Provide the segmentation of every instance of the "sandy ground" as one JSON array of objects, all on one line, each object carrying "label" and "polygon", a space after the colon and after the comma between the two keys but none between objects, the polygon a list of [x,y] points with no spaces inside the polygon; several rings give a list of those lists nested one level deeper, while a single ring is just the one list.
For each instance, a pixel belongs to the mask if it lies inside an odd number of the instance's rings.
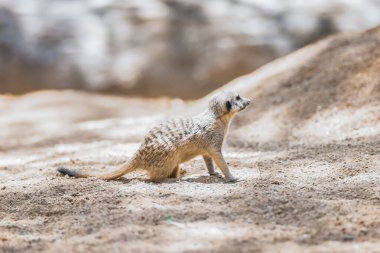
[{"label": "sandy ground", "polygon": [[132,173],[119,180],[74,179],[58,175],[56,168],[60,166],[100,172],[116,169],[130,158],[147,131],[159,122],[180,115],[190,115],[201,111],[209,97],[187,104],[179,100],[161,99],[155,100],[112,97],[75,92],[39,92],[20,97],[0,96],[0,252],[264,252],[380,252],[380,81],[380,27],[362,33],[348,34],[332,37],[293,53],[227,85],[223,89],[232,89],[253,100],[253,104],[238,115],[234,121],[224,150],[225,156],[233,173],[241,181],[229,185],[217,177],[209,177],[201,159],[196,159],[181,166],[184,174],[179,182],[156,184],[149,182],[144,174]]},{"label": "sandy ground", "polygon": [[224,153],[233,173],[240,181],[233,184],[224,183],[222,179],[208,176],[202,160],[196,159],[181,166],[184,174],[179,182],[157,184],[149,182],[143,173],[132,173],[118,180],[108,182],[94,179],[76,179],[60,176],[55,169],[61,165],[100,172],[117,168],[126,161],[137,148],[145,132],[158,122],[175,115],[177,111],[185,110],[181,101],[127,99],[74,92],[43,92],[17,98],[2,97],[0,158],[0,252],[248,252],[380,252],[380,184],[379,161],[380,137],[348,139],[322,144],[309,143],[261,145],[250,145],[243,136],[239,139],[235,128],[249,112],[242,112],[232,129],[232,136],[227,143]]}]

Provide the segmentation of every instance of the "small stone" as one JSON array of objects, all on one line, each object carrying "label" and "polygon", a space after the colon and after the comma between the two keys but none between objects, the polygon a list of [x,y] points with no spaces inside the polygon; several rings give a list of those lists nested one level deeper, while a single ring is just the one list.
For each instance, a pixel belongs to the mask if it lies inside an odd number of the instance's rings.
[{"label": "small stone", "polygon": [[353,241],[354,240],[354,236],[348,235],[346,235],[342,237],[342,240],[345,241]]}]

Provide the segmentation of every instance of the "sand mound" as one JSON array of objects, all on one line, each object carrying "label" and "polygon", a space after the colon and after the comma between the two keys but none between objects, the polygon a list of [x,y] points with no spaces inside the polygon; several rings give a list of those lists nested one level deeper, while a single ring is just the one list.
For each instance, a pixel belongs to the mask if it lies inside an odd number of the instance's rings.
[{"label": "sand mound", "polygon": [[235,127],[240,129],[239,134],[244,133],[248,134],[250,139],[260,143],[290,141],[306,141],[328,142],[349,138],[368,137],[380,134],[380,65],[380,26],[363,33],[345,34],[332,37],[307,47],[267,65],[251,74],[235,80],[222,89],[236,89],[244,95],[253,98],[254,104],[239,120]]}]

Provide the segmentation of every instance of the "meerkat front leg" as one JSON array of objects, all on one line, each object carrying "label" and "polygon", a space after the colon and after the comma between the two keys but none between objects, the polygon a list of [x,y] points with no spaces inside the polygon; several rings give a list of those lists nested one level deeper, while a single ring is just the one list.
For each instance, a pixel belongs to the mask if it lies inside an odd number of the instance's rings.
[{"label": "meerkat front leg", "polygon": [[226,163],[222,154],[221,151],[215,151],[210,154],[213,159],[217,165],[224,175],[227,182],[236,182],[237,180],[237,179],[233,177],[233,176],[229,170],[227,163]]},{"label": "meerkat front leg", "polygon": [[204,155],[203,158],[206,166],[208,170],[210,176],[216,176],[221,177],[221,175],[219,173],[215,172],[213,161],[211,157],[206,155]]}]

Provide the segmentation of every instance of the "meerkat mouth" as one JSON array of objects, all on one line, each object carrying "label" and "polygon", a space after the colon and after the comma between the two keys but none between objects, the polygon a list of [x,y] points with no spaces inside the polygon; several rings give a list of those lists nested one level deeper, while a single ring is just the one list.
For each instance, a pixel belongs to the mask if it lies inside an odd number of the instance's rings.
[{"label": "meerkat mouth", "polygon": [[244,107],[241,107],[239,111],[241,111],[245,109],[247,107],[249,107],[247,106],[251,103],[249,102],[246,103],[242,106]]}]

